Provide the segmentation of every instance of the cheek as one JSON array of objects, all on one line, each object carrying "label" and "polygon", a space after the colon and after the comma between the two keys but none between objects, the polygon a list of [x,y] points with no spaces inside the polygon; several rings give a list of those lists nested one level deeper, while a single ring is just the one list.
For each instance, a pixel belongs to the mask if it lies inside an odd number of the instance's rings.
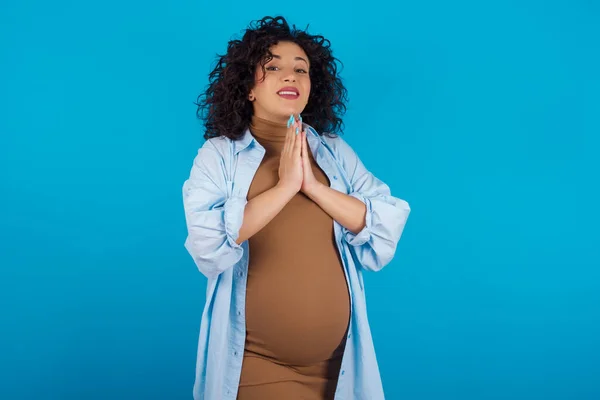
[{"label": "cheek", "polygon": [[267,75],[266,75],[263,80],[263,75],[257,75],[255,81],[255,83],[254,90],[258,92],[270,92],[274,86],[273,80],[271,76]]},{"label": "cheek", "polygon": [[266,82],[257,81],[259,82],[256,82],[254,87],[253,90],[256,95],[258,100],[262,102],[265,98],[265,94],[268,93],[268,89],[266,84],[264,83]]}]

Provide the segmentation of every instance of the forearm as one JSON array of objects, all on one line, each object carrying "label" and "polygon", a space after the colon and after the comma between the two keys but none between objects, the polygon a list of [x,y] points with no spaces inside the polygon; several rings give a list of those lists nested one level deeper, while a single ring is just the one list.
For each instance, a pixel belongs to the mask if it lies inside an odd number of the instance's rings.
[{"label": "forearm", "polygon": [[353,197],[338,191],[320,183],[309,190],[305,191],[305,194],[321,207],[325,212],[341,225],[355,234],[361,231],[365,225],[367,208],[363,202]]},{"label": "forearm", "polygon": [[240,229],[239,236],[235,243],[240,244],[251,237],[265,226],[277,215],[296,193],[296,192],[280,185],[277,185],[272,188],[255,197],[246,204],[244,211],[244,215],[242,225]]}]

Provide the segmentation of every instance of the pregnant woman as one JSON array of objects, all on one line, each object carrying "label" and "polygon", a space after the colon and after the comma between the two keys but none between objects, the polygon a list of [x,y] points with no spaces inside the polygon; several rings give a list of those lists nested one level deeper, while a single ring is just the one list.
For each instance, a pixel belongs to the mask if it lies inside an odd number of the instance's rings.
[{"label": "pregnant woman", "polygon": [[[266,17],[248,27],[241,40],[232,40],[209,76],[209,84],[199,103],[199,116],[204,120],[206,141],[200,148],[182,190],[188,234],[185,245],[199,270],[207,277],[206,302],[201,323],[193,398],[210,400],[383,399],[384,395],[367,318],[362,272],[380,270],[392,260],[410,211],[408,203],[391,195],[389,187],[368,171],[352,148],[336,132],[341,131],[347,93],[337,73],[336,61],[326,39],[289,26],[283,17]],[[364,140],[378,140],[372,132],[365,133]]]}]

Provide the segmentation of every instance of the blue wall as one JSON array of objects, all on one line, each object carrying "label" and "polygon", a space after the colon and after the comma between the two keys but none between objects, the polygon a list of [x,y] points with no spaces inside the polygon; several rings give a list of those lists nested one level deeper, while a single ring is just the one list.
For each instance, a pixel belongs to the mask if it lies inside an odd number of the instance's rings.
[{"label": "blue wall", "polygon": [[180,190],[203,138],[193,103],[205,84],[215,54],[252,19],[282,12],[292,22],[328,37],[345,65],[343,72],[351,96],[345,136],[370,170],[391,186],[394,194],[409,201],[413,210],[394,261],[383,272],[366,275],[369,313],[387,396],[391,400],[600,399],[600,282],[598,173],[600,89],[600,8],[592,1],[443,2],[369,3],[363,6],[317,1],[279,3],[179,2],[52,2],[8,0],[0,4],[0,222],[0,303],[0,399],[190,399],[198,329],[204,298],[204,280],[183,247],[186,232]]}]

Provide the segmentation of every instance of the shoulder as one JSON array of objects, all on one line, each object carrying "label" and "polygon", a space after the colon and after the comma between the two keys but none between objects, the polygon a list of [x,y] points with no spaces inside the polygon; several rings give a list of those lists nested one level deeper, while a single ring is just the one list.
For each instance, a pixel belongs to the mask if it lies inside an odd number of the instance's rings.
[{"label": "shoulder", "polygon": [[199,154],[203,153],[206,157],[211,158],[225,159],[229,154],[229,146],[231,146],[231,139],[224,136],[214,137],[206,140],[198,150]]},{"label": "shoulder", "polygon": [[324,133],[323,135],[320,135],[322,141],[332,150],[333,154],[338,160],[342,161],[350,161],[358,156],[352,147],[341,135]]},{"label": "shoulder", "polygon": [[231,139],[223,136],[208,139],[199,147],[196,158],[206,164],[223,164],[230,156]]},{"label": "shoulder", "polygon": [[198,149],[193,162],[193,169],[203,175],[208,177],[216,183],[220,185],[224,184],[225,178],[225,172],[228,164],[230,139],[223,137],[214,137],[206,140]]}]

